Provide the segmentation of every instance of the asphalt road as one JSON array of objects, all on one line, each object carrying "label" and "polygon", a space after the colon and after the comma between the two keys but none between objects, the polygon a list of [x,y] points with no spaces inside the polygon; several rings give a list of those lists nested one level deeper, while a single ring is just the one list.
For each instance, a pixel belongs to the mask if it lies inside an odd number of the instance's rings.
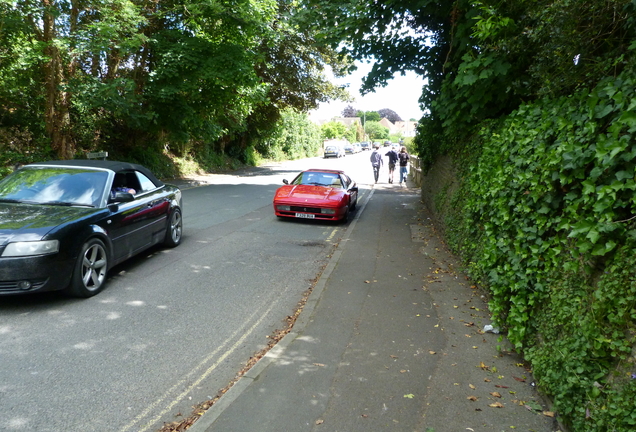
[{"label": "asphalt road", "polygon": [[267,343],[267,336],[280,327],[320,272],[348,225],[308,221],[278,221],[273,214],[271,198],[284,177],[291,180],[299,170],[314,167],[343,168],[360,184],[361,200],[366,199],[372,175],[366,152],[340,159],[308,159],[270,166],[236,175],[208,176],[208,185],[184,190],[184,242],[176,249],[153,249],[111,270],[106,291],[88,300],[69,299],[54,293],[29,296],[0,297],[0,416],[5,431],[103,431],[136,432],[155,431],[165,422],[175,421],[190,413],[193,405],[209,399],[228,383],[247,360]]}]

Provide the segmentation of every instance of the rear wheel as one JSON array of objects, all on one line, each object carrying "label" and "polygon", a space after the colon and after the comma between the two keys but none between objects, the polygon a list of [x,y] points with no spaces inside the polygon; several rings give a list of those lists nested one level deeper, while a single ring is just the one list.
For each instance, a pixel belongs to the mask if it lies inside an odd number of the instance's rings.
[{"label": "rear wheel", "polygon": [[175,208],[172,212],[169,219],[169,223],[167,227],[164,242],[165,245],[171,247],[176,247],[181,243],[183,226],[181,210],[179,208]]},{"label": "rear wheel", "polygon": [[357,204],[358,198],[357,193],[354,200],[350,205],[351,209],[351,210],[355,210],[357,208]]},{"label": "rear wheel", "polygon": [[105,246],[103,242],[95,237],[87,241],[83,246],[77,260],[69,287],[66,291],[72,296],[85,298],[93,296],[99,293],[104,288],[105,284],[108,267],[108,254]]}]

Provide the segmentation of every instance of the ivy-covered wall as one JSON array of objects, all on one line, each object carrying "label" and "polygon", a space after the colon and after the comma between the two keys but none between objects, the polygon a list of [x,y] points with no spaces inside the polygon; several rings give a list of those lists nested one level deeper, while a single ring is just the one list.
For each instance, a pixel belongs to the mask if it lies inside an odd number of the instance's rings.
[{"label": "ivy-covered wall", "polygon": [[[486,124],[461,151],[453,154],[453,163],[444,160],[429,172],[423,186],[423,198],[443,223],[447,240],[452,249],[462,257],[471,276],[491,293],[490,308],[494,319],[506,332],[509,339],[532,365],[541,390],[552,398],[562,421],[574,431],[634,431],[636,427],[636,83],[633,76],[625,75],[603,80],[596,88],[557,99],[544,99],[522,106],[509,115]],[[436,169],[448,177],[443,181],[436,180]],[[456,187],[447,174],[455,169]]]}]

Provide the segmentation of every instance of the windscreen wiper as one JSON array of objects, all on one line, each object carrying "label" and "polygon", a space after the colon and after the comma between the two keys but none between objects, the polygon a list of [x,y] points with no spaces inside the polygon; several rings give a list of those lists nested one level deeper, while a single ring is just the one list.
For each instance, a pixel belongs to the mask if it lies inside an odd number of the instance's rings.
[{"label": "windscreen wiper", "polygon": [[90,204],[78,203],[74,202],[58,201],[51,201],[47,202],[42,202],[38,204],[46,205],[65,206],[79,206],[83,207],[94,208],[95,206]]}]

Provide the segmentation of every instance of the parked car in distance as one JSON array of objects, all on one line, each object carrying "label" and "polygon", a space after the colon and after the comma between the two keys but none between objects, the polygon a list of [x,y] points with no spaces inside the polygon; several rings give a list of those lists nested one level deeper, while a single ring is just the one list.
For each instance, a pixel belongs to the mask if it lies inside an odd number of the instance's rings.
[{"label": "parked car in distance", "polygon": [[353,154],[355,153],[354,146],[351,144],[345,144],[344,146],[345,154]]},{"label": "parked car in distance", "polygon": [[131,163],[97,160],[70,160],[38,163],[26,165],[0,181],[0,281],[0,295],[17,294],[62,290],[76,297],[90,297],[104,289],[108,270],[115,265],[158,243],[171,247],[179,245],[182,238],[182,194],[178,187],[162,183],[145,167]]},{"label": "parked car in distance", "polygon": [[358,153],[362,151],[361,144],[357,142],[355,143],[353,143],[354,151],[354,153]]},{"label": "parked car in distance", "polygon": [[358,197],[358,185],[341,170],[311,169],[298,174],[291,182],[283,180],[285,184],[276,191],[273,201],[274,213],[280,218],[293,218],[347,221],[350,212],[356,208]]},{"label": "parked car in distance", "polygon": [[371,144],[368,142],[362,142],[360,143],[362,150],[370,150],[371,148]]},{"label": "parked car in distance", "polygon": [[329,145],[325,147],[324,154],[324,158],[334,157],[338,158],[346,156],[345,155],[345,151],[343,147],[342,146],[334,145]]}]

